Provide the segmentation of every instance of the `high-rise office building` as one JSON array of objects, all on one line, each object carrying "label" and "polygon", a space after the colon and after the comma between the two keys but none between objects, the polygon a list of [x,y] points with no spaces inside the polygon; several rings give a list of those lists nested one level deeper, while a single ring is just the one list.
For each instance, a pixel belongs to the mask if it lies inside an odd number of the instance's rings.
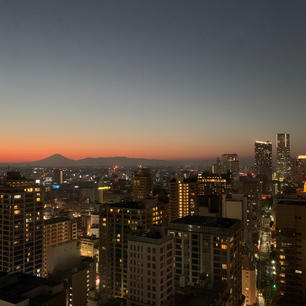
[{"label": "high-rise office building", "polygon": [[255,172],[256,176],[262,180],[263,187],[263,191],[266,192],[270,192],[272,189],[272,142],[270,141],[256,141],[255,144]]},{"label": "high-rise office building", "polygon": [[235,153],[231,154],[223,154],[221,157],[221,162],[223,173],[225,173],[229,172],[235,174],[239,174],[239,159],[237,154]]},{"label": "high-rise office building", "polygon": [[31,180],[24,179],[18,172],[9,172],[5,178],[0,183],[0,271],[7,272],[12,272],[17,271],[32,274],[38,276],[42,276],[43,240],[43,235],[42,212],[43,208],[41,200],[40,188]]},{"label": "high-rise office building", "polygon": [[239,159],[237,154],[235,153],[228,153],[222,155],[221,158],[216,158],[216,163],[212,165],[212,174],[215,175],[219,175],[228,173],[235,174],[233,175],[239,174]]},{"label": "high-rise office building", "polygon": [[277,288],[280,295],[280,298],[277,305],[291,305],[301,303],[301,305],[305,305],[306,301],[306,220],[306,201],[302,198],[287,198],[278,200],[276,207],[276,222],[277,244]]},{"label": "high-rise office building", "polygon": [[237,154],[235,153],[231,153],[233,154],[223,154],[221,158],[222,167],[223,171],[224,174],[228,174],[230,178],[231,183],[233,190],[237,190],[238,188],[238,186],[240,174],[239,159]]},{"label": "high-rise office building", "polygon": [[138,235],[130,235],[128,243],[128,291],[127,306],[145,306],[149,305],[162,306],[168,306],[173,305],[174,299],[174,271],[173,267],[174,259],[174,246],[173,239],[167,236],[160,231],[152,230],[150,232],[142,233]]},{"label": "high-rise office building", "polygon": [[191,178],[192,179],[178,180],[173,179],[170,184],[170,198],[171,220],[172,220],[186,216],[195,214],[196,205],[197,187],[197,181],[195,177],[195,179]]},{"label": "high-rise office building", "polygon": [[241,256],[242,226],[240,220],[221,218],[198,216],[188,216],[183,218],[172,221],[168,227],[168,233],[175,238],[175,281],[181,287],[200,287],[207,283],[212,286],[215,282],[222,281],[226,281],[228,285],[228,289],[232,299],[231,305],[237,305],[241,298]]},{"label": "high-rise office building", "polygon": [[141,202],[128,202],[122,203],[101,205],[100,230],[100,287],[106,295],[117,297],[124,297],[127,293],[127,273],[128,245],[128,234],[135,232],[148,230],[152,223],[152,201],[148,200]]},{"label": "high-rise office building", "polygon": [[132,181],[132,196],[134,201],[141,201],[145,199],[152,198],[153,194],[153,182],[151,173],[149,169],[147,168],[138,168],[135,172]]},{"label": "high-rise office building", "polygon": [[277,148],[276,157],[276,174],[278,179],[282,181],[285,179],[289,178],[292,173],[292,163],[290,155],[290,135],[287,133],[278,133],[277,135],[276,142]]},{"label": "high-rise office building", "polygon": [[44,276],[48,276],[47,265],[48,260],[47,255],[47,248],[52,246],[56,246],[60,244],[68,241],[77,239],[77,223],[70,219],[65,217],[60,217],[56,218],[52,218],[44,221],[43,228],[43,263],[44,271],[43,269]]}]

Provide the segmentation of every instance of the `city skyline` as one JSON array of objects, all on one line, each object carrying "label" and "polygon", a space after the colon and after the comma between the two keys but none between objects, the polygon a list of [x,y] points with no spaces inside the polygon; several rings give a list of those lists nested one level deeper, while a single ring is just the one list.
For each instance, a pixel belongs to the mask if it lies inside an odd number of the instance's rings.
[{"label": "city skyline", "polygon": [[[261,143],[270,142],[272,145],[272,156],[273,162],[276,162],[277,156],[277,141],[266,139],[267,140],[262,139],[260,140],[255,140],[252,142],[253,150],[250,155],[244,156],[239,155],[236,151],[231,151],[229,154],[229,151],[222,152],[220,151],[218,155],[214,156],[185,156],[173,158],[174,157],[165,157],[167,158],[153,156],[133,155],[116,154],[106,155],[105,156],[97,154],[98,155],[86,155],[86,153],[79,156],[63,154],[60,152],[47,153],[44,155],[38,153],[36,154],[37,158],[32,159],[28,159],[24,158],[19,160],[0,160],[0,164],[8,164],[29,163],[39,161],[47,160],[51,158],[67,159],[71,161],[79,161],[87,159],[117,159],[115,158],[140,159],[162,161],[193,161],[191,160],[198,161],[202,160],[205,161],[213,161],[217,158],[219,158],[223,155],[232,154],[237,154],[239,160],[250,161],[255,159],[254,150],[254,143]],[[297,157],[305,154],[299,152],[294,152],[290,154],[292,158],[299,158]]]},{"label": "city skyline", "polygon": [[0,0],[0,127],[1,132],[0,175],[0,305],[99,306],[306,306],[306,89],[306,53],[305,0],[105,0]]},{"label": "city skyline", "polygon": [[163,159],[212,159],[225,153],[235,153],[244,158],[254,158],[254,140],[272,140],[274,155],[276,133],[288,132],[292,141],[291,155],[305,154],[306,141],[305,136],[305,5],[304,1],[230,1],[193,1],[192,5],[182,0],[155,1],[151,3],[131,0],[126,3],[93,1],[89,3],[82,1],[0,1],[0,35],[2,42],[0,53],[0,86],[2,145],[0,162],[22,162],[42,159],[57,152],[72,159],[120,156]]}]

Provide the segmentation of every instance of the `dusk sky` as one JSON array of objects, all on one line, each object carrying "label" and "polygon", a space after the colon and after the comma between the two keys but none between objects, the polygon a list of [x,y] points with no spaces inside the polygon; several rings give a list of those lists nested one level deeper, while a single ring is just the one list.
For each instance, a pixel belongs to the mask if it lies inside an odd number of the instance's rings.
[{"label": "dusk sky", "polygon": [[0,162],[42,159],[54,153],[60,153],[71,158],[119,156],[170,159],[183,158],[214,158],[224,153],[236,152],[242,157],[253,157],[255,140],[272,140],[274,145],[277,131],[291,133],[292,155],[304,154],[306,145],[305,125],[305,0],[137,0],[42,1],[0,0],[0,69],[1,139]]}]

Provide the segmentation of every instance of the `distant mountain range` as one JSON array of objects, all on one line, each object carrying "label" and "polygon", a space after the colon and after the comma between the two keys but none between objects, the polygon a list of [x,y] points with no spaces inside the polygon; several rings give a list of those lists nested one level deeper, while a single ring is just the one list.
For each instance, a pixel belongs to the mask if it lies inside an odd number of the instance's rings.
[{"label": "distant mountain range", "polygon": [[[106,157],[88,158],[77,160],[70,159],[60,154],[55,154],[41,160],[28,162],[18,163],[0,163],[1,168],[2,167],[10,166],[15,167],[48,167],[52,168],[65,167],[111,167],[117,165],[120,167],[136,167],[140,165],[147,167],[153,167],[182,166],[197,167],[206,168],[210,167],[214,160],[169,160],[149,159],[139,158],[117,157]],[[246,159],[241,163],[246,165],[250,164],[250,160]]]},{"label": "distant mountain range", "polygon": [[149,159],[139,158],[117,157],[108,157],[88,158],[77,160],[70,159],[60,154],[55,154],[49,157],[36,161],[27,162],[19,163],[0,163],[0,166],[5,167],[5,166],[22,167],[49,167],[53,168],[60,167],[110,167],[116,165],[120,167],[136,167],[140,165],[148,167],[169,166],[190,165],[200,165],[204,167],[211,165],[211,161],[207,160],[167,160]]}]

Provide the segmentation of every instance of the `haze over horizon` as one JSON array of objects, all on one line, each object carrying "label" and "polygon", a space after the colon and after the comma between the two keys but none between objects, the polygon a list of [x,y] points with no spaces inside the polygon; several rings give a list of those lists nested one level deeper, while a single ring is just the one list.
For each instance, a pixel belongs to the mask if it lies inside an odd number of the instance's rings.
[{"label": "haze over horizon", "polygon": [[187,0],[123,1],[34,1],[0,0],[0,36],[2,44],[0,51],[0,87],[2,144],[0,155],[0,162],[19,162],[39,160],[57,152],[70,158],[125,156],[139,158],[174,159],[212,159],[224,153],[237,153],[242,158],[254,158],[254,140],[272,140],[274,151],[276,132],[288,132],[291,136],[292,156],[305,153],[306,142],[305,135],[305,1],[270,0],[194,1],[190,4]]}]

